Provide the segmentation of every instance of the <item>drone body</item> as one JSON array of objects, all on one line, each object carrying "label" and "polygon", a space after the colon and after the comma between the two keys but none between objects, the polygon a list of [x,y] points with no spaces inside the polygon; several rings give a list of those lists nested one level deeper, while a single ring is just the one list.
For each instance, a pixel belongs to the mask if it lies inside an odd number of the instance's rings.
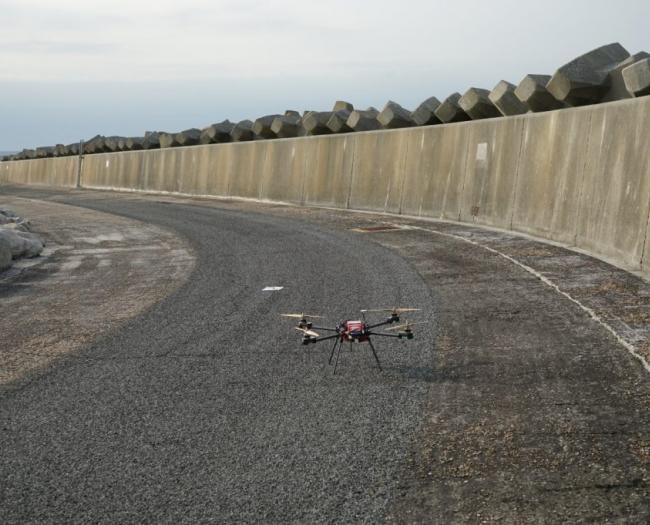
[{"label": "drone body", "polygon": [[[407,323],[386,329],[386,331],[399,331],[394,334],[373,331],[373,329],[383,326],[400,322],[399,314],[403,312],[419,311],[415,308],[392,308],[394,309],[361,310],[363,320],[344,320],[334,327],[315,326],[309,319],[321,317],[302,314],[281,314],[285,317],[299,318],[299,323],[295,329],[303,333],[302,345],[306,345],[326,340],[335,340],[331,352],[329,361],[330,365],[338,347],[334,370],[335,374],[337,369],[339,356],[344,342],[355,343],[368,343],[381,372],[381,365],[371,338],[373,336],[413,339],[411,328],[413,324]],[[371,312],[384,312],[389,311],[391,316],[375,324],[369,324],[366,320],[365,314]],[[334,332],[332,335],[322,336],[313,330],[319,330]]]}]

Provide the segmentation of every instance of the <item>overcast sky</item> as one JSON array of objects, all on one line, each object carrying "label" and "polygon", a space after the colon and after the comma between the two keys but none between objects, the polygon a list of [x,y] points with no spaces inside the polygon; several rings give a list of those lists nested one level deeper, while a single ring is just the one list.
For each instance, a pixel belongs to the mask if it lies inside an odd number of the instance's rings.
[{"label": "overcast sky", "polygon": [[650,0],[399,0],[235,0],[100,0],[0,0],[0,150],[73,142],[99,133],[106,135],[140,135],[146,130],[176,131],[224,120],[239,120],[292,109],[328,110],[336,99],[346,99],[357,107],[382,106],[390,98],[411,109],[432,94],[442,99],[454,91],[464,92],[470,85],[490,89],[502,78],[517,84],[526,73],[551,73],[565,62],[602,44],[618,41],[632,53],[650,49]]}]

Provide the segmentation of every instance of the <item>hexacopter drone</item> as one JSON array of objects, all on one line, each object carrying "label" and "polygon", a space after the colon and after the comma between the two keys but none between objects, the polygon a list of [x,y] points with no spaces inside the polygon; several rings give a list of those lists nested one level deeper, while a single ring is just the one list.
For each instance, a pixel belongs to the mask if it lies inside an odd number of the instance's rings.
[{"label": "hexacopter drone", "polygon": [[[349,320],[341,321],[336,327],[329,327],[315,326],[309,319],[322,319],[322,316],[314,315],[307,315],[303,313],[281,314],[283,317],[296,318],[300,320],[295,329],[303,333],[302,344],[306,345],[334,339],[334,345],[331,351],[329,361],[330,366],[336,352],[336,359],[334,368],[335,375],[343,342],[356,343],[368,342],[380,372],[382,368],[378,356],[371,339],[372,336],[391,337],[401,339],[413,339],[414,335],[411,329],[412,325],[421,323],[410,323],[406,321],[402,324],[386,329],[385,332],[398,331],[394,334],[373,331],[377,327],[399,323],[401,313],[419,311],[419,308],[390,308],[388,309],[369,309],[361,310],[362,320]],[[366,320],[365,313],[389,312],[390,316],[382,321],[370,325]],[[335,332],[331,335],[321,336],[316,330]]]}]

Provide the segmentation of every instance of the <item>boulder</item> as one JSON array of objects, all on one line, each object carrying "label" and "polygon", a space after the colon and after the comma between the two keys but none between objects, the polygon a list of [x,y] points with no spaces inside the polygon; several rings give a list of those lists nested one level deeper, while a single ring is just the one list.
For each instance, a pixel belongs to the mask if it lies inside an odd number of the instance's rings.
[{"label": "boulder", "polygon": [[502,115],[507,116],[518,115],[527,113],[529,110],[528,106],[519,99],[515,94],[516,86],[502,79],[489,94],[489,99],[499,111]]},{"label": "boulder", "polygon": [[352,110],[342,109],[333,112],[326,124],[329,130],[333,133],[345,133],[353,131],[347,124],[347,120],[348,120],[352,112]]},{"label": "boulder", "polygon": [[293,112],[290,114],[276,117],[271,124],[271,130],[277,138],[283,138],[298,137],[301,133],[301,116]]},{"label": "boulder", "polygon": [[340,101],[336,101],[333,107],[332,111],[335,112],[342,111],[342,110],[350,112],[354,111],[354,106],[350,103],[345,101],[339,100]]},{"label": "boulder", "polygon": [[381,125],[377,119],[379,112],[374,108],[369,108],[366,110],[356,110],[352,111],[346,123],[349,128],[356,132],[376,130],[381,128]]},{"label": "boulder", "polygon": [[302,123],[306,135],[312,136],[313,135],[319,135],[330,134],[331,130],[327,127],[327,123],[331,117],[333,113],[328,111],[322,112],[311,111],[303,116]]},{"label": "boulder", "polygon": [[410,116],[415,125],[420,126],[439,124],[441,121],[435,114],[436,109],[440,106],[440,101],[435,97],[433,96],[428,98],[424,101],[412,112]]},{"label": "boulder", "polygon": [[391,101],[388,101],[380,113],[378,114],[377,119],[383,128],[390,129],[412,127],[414,123],[411,118],[411,112],[395,102]]},{"label": "boulder", "polygon": [[226,119],[220,123],[213,124],[205,128],[201,131],[200,142],[202,144],[209,144],[230,142],[232,139],[230,134],[235,125]]},{"label": "boulder", "polygon": [[459,106],[460,94],[456,92],[447,97],[439,106],[435,111],[435,115],[444,123],[451,123],[471,120],[470,116]]},{"label": "boulder", "polygon": [[253,122],[249,120],[242,120],[236,124],[231,132],[231,136],[233,141],[237,142],[244,141],[250,141],[254,139],[254,134],[252,130]]},{"label": "boulder", "polygon": [[37,236],[31,233],[15,230],[0,228],[0,243],[4,239],[8,244],[13,258],[15,259],[21,257],[36,257],[43,251],[43,243]]},{"label": "boulder", "polygon": [[294,110],[286,110],[284,114],[284,116],[291,117],[299,117],[301,116],[299,112]]},{"label": "boulder", "polygon": [[271,126],[275,118],[282,116],[274,113],[274,115],[269,115],[263,116],[259,118],[253,123],[252,130],[255,135],[255,139],[271,139],[276,138],[275,133],[271,130]]},{"label": "boulder", "polygon": [[518,99],[528,107],[531,112],[542,112],[564,108],[567,105],[557,100],[546,88],[547,83],[550,81],[551,77],[547,75],[530,74],[525,76],[516,88],[514,92]]},{"label": "boulder", "polygon": [[626,67],[622,70],[622,74],[627,91],[634,97],[638,97],[650,95],[650,58],[646,58]]},{"label": "boulder", "polygon": [[472,87],[466,91],[464,95],[459,99],[458,103],[459,105],[471,119],[476,120],[499,117],[502,115],[492,102],[489,97],[490,92],[488,90]]},{"label": "boulder", "polygon": [[546,86],[549,92],[558,100],[573,106],[587,105],[601,102],[609,90],[611,83],[610,73],[631,55],[618,43],[613,43],[593,50],[575,59],[558,69]]}]

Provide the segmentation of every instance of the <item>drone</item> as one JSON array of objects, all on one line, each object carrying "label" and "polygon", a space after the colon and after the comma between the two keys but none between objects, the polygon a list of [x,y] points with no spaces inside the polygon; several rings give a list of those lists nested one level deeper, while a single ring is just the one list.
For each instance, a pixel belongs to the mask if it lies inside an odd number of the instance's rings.
[{"label": "drone", "polygon": [[[381,364],[371,338],[375,336],[412,340],[414,336],[411,326],[424,323],[411,323],[407,321],[401,324],[387,328],[382,333],[373,330],[382,326],[400,324],[400,314],[408,312],[415,312],[421,310],[417,308],[384,308],[380,309],[367,309],[361,310],[362,320],[343,320],[334,327],[315,326],[311,319],[324,319],[318,315],[309,315],[302,313],[280,314],[284,317],[299,319],[298,325],[294,328],[303,334],[302,344],[307,345],[329,340],[335,340],[329,358],[330,366],[335,355],[334,374],[336,374],[340,354],[343,343],[368,343],[378,367],[382,371]],[[383,313],[388,312],[389,316],[379,323],[368,323],[366,319],[366,313]],[[314,330],[333,332],[333,334],[322,336]]]}]

